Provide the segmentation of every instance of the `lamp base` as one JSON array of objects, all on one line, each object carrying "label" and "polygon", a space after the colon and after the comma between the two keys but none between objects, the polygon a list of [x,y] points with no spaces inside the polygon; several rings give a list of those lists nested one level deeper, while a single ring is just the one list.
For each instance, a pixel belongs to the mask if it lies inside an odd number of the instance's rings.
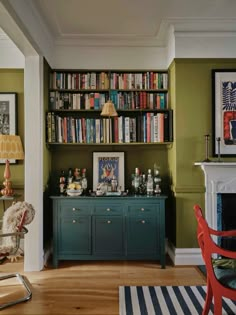
[{"label": "lamp base", "polygon": [[6,179],[3,183],[3,185],[6,187],[1,190],[1,194],[6,197],[8,197],[13,196],[14,192],[12,188],[12,184],[11,181],[10,181]]},{"label": "lamp base", "polygon": [[9,197],[13,195],[12,182],[10,180],[11,175],[10,168],[10,164],[9,160],[6,160],[6,162],[4,174],[5,182],[4,180],[3,184],[5,188],[4,187],[1,191],[1,194],[6,197]]}]

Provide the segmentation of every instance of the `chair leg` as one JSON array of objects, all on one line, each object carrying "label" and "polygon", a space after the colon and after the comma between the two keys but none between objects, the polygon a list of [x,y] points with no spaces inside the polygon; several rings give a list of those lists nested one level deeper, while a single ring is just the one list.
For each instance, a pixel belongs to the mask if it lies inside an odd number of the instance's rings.
[{"label": "chair leg", "polygon": [[0,305],[0,310],[1,310],[7,307],[15,305],[19,303],[24,302],[30,300],[32,296],[32,292],[31,292],[30,288],[22,275],[18,273],[12,273],[14,274],[9,274],[2,276],[0,276],[0,280],[4,280],[9,279],[15,277],[18,279],[18,280],[23,286],[26,291],[26,294],[21,298],[11,301],[8,302]]},{"label": "chair leg", "polygon": [[209,279],[207,279],[207,291],[204,307],[202,314],[203,315],[207,315],[209,313],[211,302],[212,302],[213,294],[211,286]]},{"label": "chair leg", "polygon": [[222,297],[220,296],[214,295],[214,315],[222,315]]}]

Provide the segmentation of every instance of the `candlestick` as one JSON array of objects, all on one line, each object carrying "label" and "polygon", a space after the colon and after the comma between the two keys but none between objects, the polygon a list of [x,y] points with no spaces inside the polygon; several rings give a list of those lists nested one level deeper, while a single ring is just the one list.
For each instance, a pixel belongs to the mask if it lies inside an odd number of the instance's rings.
[{"label": "candlestick", "polygon": [[218,150],[217,149],[218,157],[218,162],[222,161],[221,160],[220,147],[221,138],[219,137],[217,137],[216,140],[217,140]]},{"label": "candlestick", "polygon": [[204,160],[202,161],[205,162],[210,162],[209,155],[209,140],[210,136],[211,135],[207,134],[203,137],[205,137],[205,153],[206,155]]}]

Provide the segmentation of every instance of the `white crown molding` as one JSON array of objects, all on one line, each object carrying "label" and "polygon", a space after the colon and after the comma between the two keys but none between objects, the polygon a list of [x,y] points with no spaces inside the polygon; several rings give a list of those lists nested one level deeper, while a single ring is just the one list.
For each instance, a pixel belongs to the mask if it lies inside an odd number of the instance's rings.
[{"label": "white crown molding", "polygon": [[83,35],[79,34],[73,35],[68,35],[62,34],[56,38],[54,42],[56,46],[64,46],[68,45],[73,46],[110,46],[135,47],[133,46],[142,47],[166,47],[170,30],[174,33],[175,37],[235,37],[236,33],[236,19],[232,19],[228,20],[224,19],[217,19],[177,18],[168,18],[162,20],[159,30],[154,36],[124,35],[118,34],[95,34]]}]

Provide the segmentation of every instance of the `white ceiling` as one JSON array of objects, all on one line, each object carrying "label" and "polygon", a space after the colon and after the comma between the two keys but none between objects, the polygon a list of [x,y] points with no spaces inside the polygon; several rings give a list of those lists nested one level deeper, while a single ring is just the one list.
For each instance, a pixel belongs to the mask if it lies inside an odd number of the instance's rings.
[{"label": "white ceiling", "polygon": [[0,0],[0,26],[8,35],[0,32],[0,46],[3,47],[9,39],[13,41],[18,49],[26,56],[31,54],[33,50],[44,56],[52,67],[89,68],[103,67],[118,68],[132,67],[155,68],[167,68],[174,58],[236,58],[236,0]]},{"label": "white ceiling", "polygon": [[32,8],[50,34],[55,43],[68,40],[83,44],[83,42],[97,42],[101,41],[104,46],[104,39],[109,43],[113,43],[123,41],[127,44],[132,45],[132,43],[138,41],[144,45],[149,45],[160,46],[164,44],[166,32],[169,25],[174,25],[176,29],[194,31],[236,31],[236,21],[235,17],[236,9],[236,0],[25,0]]}]

